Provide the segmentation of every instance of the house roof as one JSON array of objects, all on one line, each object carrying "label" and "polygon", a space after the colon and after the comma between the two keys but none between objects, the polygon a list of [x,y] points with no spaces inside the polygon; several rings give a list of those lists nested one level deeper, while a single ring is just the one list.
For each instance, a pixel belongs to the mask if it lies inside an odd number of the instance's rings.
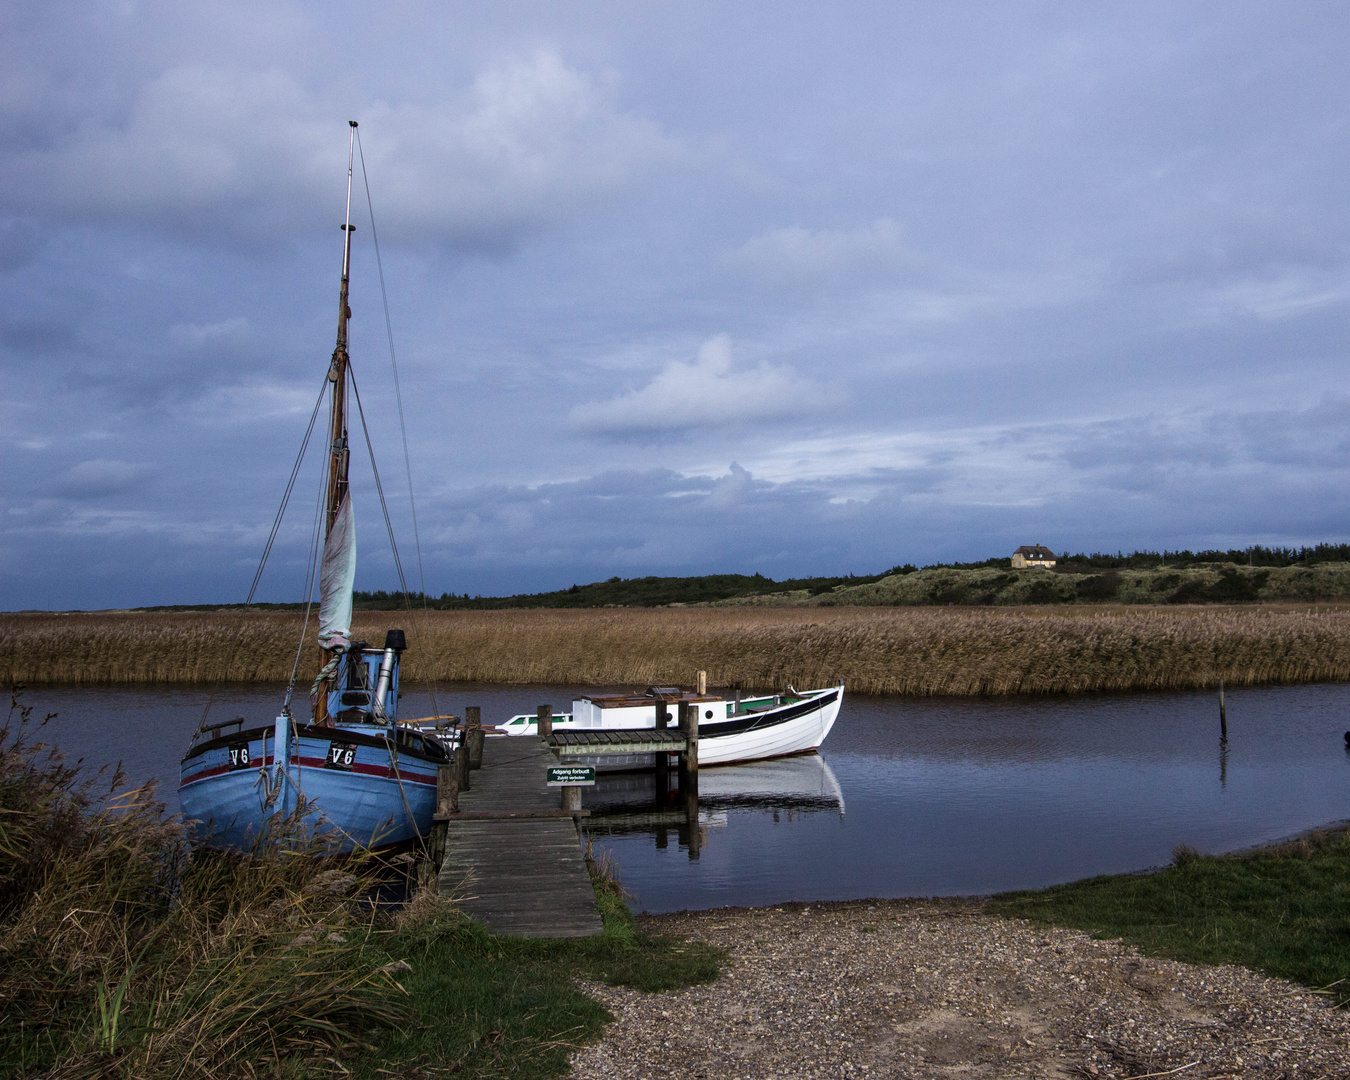
[{"label": "house roof", "polygon": [[1021,555],[1032,558],[1053,560],[1056,559],[1055,553],[1048,548],[1041,545],[1025,546],[1018,547],[1013,554]]}]

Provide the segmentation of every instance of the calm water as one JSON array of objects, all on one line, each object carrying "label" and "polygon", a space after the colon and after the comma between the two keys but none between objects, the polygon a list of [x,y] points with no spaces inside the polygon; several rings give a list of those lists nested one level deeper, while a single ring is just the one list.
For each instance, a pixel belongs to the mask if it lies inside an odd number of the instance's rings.
[{"label": "calm water", "polygon": [[[702,771],[698,857],[691,858],[689,829],[595,830],[596,845],[613,851],[636,908],[654,911],[801,900],[987,893],[1163,864],[1182,841],[1205,851],[1232,850],[1350,816],[1350,761],[1342,734],[1350,727],[1350,685],[1235,690],[1228,694],[1229,744],[1220,747],[1216,695],[1181,693],[1001,701],[956,699],[916,700],[848,697],[821,756]],[[59,711],[49,728],[52,740],[92,765],[121,761],[134,781],[158,776],[171,803],[178,760],[202,713],[204,692],[165,687],[128,689],[34,688],[25,695],[37,713]],[[479,703],[488,723],[546,702],[568,706],[572,691],[556,687],[480,688],[458,686],[440,692],[442,711]],[[597,810],[642,811],[654,797],[649,777],[607,778],[585,798]],[[258,686],[218,692],[211,718],[270,718],[280,698],[277,687]],[[427,694],[411,689],[400,706],[404,716],[427,712]]]}]

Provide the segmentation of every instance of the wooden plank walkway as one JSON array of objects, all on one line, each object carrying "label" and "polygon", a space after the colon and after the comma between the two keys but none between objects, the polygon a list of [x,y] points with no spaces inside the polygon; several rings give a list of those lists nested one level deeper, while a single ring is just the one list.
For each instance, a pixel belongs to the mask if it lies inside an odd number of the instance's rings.
[{"label": "wooden plank walkway", "polygon": [[509,817],[513,814],[543,814],[560,809],[560,790],[546,787],[545,771],[558,760],[539,738],[522,736],[484,739],[482,768],[471,771],[469,790],[460,793],[459,806],[465,817],[448,816],[445,852],[438,883],[440,894],[458,898],[461,909],[496,933],[527,937],[583,937],[603,932],[575,821],[569,816]]},{"label": "wooden plank walkway", "polygon": [[621,729],[617,730],[566,731],[554,732],[543,741],[561,756],[588,756],[602,754],[670,753],[684,751],[689,743],[686,735],[677,729]]}]

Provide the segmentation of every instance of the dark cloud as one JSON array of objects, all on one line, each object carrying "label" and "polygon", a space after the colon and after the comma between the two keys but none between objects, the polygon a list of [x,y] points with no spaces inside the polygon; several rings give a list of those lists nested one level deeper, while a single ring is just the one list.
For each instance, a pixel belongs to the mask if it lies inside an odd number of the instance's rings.
[{"label": "dark cloud", "polygon": [[[379,226],[432,589],[518,591],[622,574],[755,569],[778,576],[987,555],[1029,541],[1060,547],[1201,546],[1344,538],[1350,305],[1350,209],[1344,201],[1347,13],[1320,4],[942,5],[790,4],[773,20],[706,2],[630,11],[570,2],[450,10],[415,0],[392,11],[339,2],[187,6],[152,0],[137,4],[63,3],[16,8],[0,37],[1,217],[0,394],[0,583],[11,603],[72,605],[236,598],[247,583],[333,347],[348,118],[360,119]],[[395,518],[408,525],[383,306],[358,174],[351,346]],[[289,597],[302,582],[308,509],[286,527],[265,587]],[[393,584],[367,480],[359,480],[363,582]],[[318,491],[316,455],[304,470],[305,501]]]}]

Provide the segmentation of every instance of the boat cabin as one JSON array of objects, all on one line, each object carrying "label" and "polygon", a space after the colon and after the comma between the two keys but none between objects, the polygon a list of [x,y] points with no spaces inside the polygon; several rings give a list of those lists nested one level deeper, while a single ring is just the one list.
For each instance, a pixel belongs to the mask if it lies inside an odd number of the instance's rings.
[{"label": "boat cabin", "polygon": [[363,641],[354,641],[341,658],[327,701],[328,715],[341,724],[371,724],[382,725],[396,720],[401,652],[407,647],[403,630],[389,630],[383,648],[372,647]]},{"label": "boat cabin", "polygon": [[654,708],[659,700],[666,703],[670,727],[676,727],[681,703],[699,704],[699,722],[727,719],[729,703],[719,696],[697,694],[672,687],[654,687],[640,695],[604,695],[586,696],[573,701],[572,723],[577,728],[628,727],[642,727],[650,725]]}]

